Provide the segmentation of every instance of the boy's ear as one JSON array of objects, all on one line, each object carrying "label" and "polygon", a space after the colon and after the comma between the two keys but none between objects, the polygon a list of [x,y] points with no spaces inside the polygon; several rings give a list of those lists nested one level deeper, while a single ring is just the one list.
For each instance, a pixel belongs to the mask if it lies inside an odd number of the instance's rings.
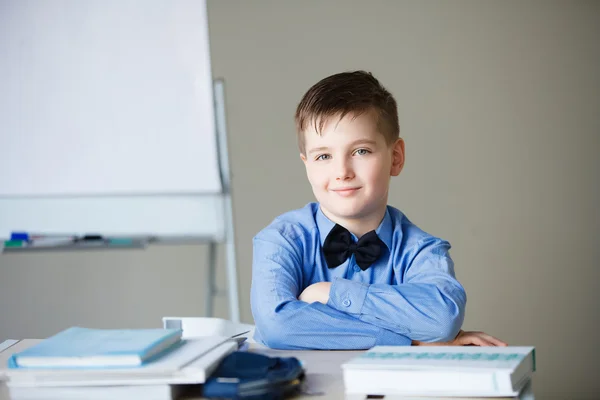
[{"label": "boy's ear", "polygon": [[405,160],[405,145],[403,139],[399,138],[392,146],[392,163],[390,172],[391,176],[398,176],[403,168]]},{"label": "boy's ear", "polygon": [[300,157],[304,164],[306,164],[307,160],[305,155],[302,153],[300,153]]}]

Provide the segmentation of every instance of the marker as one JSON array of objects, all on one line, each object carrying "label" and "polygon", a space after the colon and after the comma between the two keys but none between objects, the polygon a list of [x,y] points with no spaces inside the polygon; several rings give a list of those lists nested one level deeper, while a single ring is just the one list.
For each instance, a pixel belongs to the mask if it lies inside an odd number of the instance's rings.
[{"label": "marker", "polygon": [[59,239],[57,238],[66,239],[72,239],[76,236],[67,234],[39,234],[24,232],[14,231],[16,232],[11,232],[10,236],[10,240],[16,240],[29,241],[45,239]]},{"label": "marker", "polygon": [[94,234],[92,235],[84,235],[83,237],[75,239],[77,240],[75,241],[93,242],[91,241],[103,241],[106,239],[101,235]]},{"label": "marker", "polygon": [[10,239],[12,241],[29,241],[29,234],[25,232],[11,232]]},{"label": "marker", "polygon": [[132,239],[122,238],[112,238],[107,240],[109,245],[120,246],[132,246],[134,243]]},{"label": "marker", "polygon": [[74,239],[70,237],[66,237],[62,238],[58,237],[54,238],[51,237],[45,238],[35,239],[29,242],[30,247],[53,247],[71,245],[74,241]]},{"label": "marker", "polygon": [[136,240],[129,238],[115,238],[105,237],[101,235],[86,235],[76,239],[73,241],[77,244],[80,244],[84,246],[100,246],[105,245],[109,247],[113,246],[116,247],[143,247],[142,243]]},{"label": "marker", "polygon": [[7,248],[16,248],[25,247],[27,244],[27,242],[22,240],[7,240],[5,241],[4,242],[4,247]]}]

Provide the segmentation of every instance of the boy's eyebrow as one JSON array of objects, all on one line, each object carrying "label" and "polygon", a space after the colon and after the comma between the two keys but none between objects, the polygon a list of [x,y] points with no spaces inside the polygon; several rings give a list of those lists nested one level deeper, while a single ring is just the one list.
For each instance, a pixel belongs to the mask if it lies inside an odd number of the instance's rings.
[{"label": "boy's eyebrow", "polygon": [[[370,139],[360,139],[355,141],[350,144],[350,147],[355,146],[359,144],[369,144],[374,146],[378,143],[374,140]],[[311,149],[308,153],[308,154],[312,154],[312,153],[325,151],[329,150],[329,147],[323,146],[324,147],[319,147]]]},{"label": "boy's eyebrow", "polygon": [[329,149],[328,147],[319,147],[311,149],[308,153],[311,154],[317,152],[325,151]]},{"label": "boy's eyebrow", "polygon": [[359,144],[368,144],[375,145],[378,143],[374,140],[370,139],[361,139],[354,141],[351,145],[353,146]]}]

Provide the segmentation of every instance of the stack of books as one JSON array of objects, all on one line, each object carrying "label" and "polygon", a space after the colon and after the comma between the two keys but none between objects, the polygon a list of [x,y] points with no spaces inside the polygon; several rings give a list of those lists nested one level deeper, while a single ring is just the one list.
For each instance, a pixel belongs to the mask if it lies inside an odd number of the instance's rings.
[{"label": "stack of books", "polygon": [[481,347],[473,346],[411,347],[377,346],[342,365],[345,389],[347,398],[365,398],[365,396],[385,396],[385,400],[420,398],[451,398],[455,400],[462,398],[472,400],[481,398],[533,400],[531,380],[535,367],[535,347]]},{"label": "stack of books", "polygon": [[214,336],[182,340],[182,331],[178,329],[156,329],[110,330],[73,327],[44,340],[21,340],[0,353],[0,376],[4,376],[12,400],[59,399],[121,399],[142,398],[150,400],[170,400],[178,396],[177,391],[204,383],[223,358],[237,350],[238,343],[228,337]]}]

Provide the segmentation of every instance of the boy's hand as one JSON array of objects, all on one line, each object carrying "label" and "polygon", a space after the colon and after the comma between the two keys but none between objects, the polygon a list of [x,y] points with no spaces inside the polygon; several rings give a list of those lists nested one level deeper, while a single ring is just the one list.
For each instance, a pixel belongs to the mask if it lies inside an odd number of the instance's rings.
[{"label": "boy's hand", "polygon": [[300,295],[298,299],[308,303],[319,302],[324,304],[328,303],[331,284],[331,282],[318,282],[307,287]]},{"label": "boy's hand", "polygon": [[464,332],[462,329],[458,334],[455,339],[449,342],[437,342],[431,343],[415,341],[413,339],[412,345],[423,346],[494,346],[506,346],[509,344],[483,332],[473,331]]}]

